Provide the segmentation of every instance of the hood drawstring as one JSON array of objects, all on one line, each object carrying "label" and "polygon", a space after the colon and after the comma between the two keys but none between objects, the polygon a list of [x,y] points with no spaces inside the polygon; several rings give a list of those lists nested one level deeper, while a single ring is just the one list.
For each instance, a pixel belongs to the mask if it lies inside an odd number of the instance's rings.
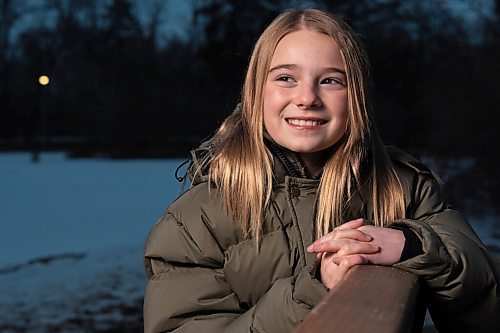
[{"label": "hood drawstring", "polygon": [[[184,182],[187,176],[188,171],[191,165],[192,161],[191,159],[187,159],[184,161],[176,168],[175,173],[175,177],[177,181],[181,183]],[[185,172],[183,176],[179,176],[179,172],[181,168],[187,164],[188,163],[190,163]]]},{"label": "hood drawstring", "polygon": [[[183,193],[184,193],[187,176],[190,168],[193,162],[192,159],[187,159],[184,161],[176,168],[175,173],[175,177],[177,181],[181,183],[181,187],[179,195]],[[180,169],[188,163],[190,163],[189,164],[185,171],[183,176],[179,176],[179,173]]]}]

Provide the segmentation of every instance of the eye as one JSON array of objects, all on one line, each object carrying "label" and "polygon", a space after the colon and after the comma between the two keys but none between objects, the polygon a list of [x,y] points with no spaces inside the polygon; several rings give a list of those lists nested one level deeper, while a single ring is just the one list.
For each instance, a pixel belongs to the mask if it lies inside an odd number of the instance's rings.
[{"label": "eye", "polygon": [[341,90],[347,87],[345,80],[345,79],[338,77],[328,77],[326,78],[325,78],[320,81],[320,85],[325,89],[330,90]]},{"label": "eye", "polygon": [[296,83],[296,82],[295,78],[289,75],[279,75],[274,79],[276,83],[277,86],[288,88],[289,87],[293,87]]},{"label": "eye", "polygon": [[285,75],[283,75],[276,78],[277,81],[287,82],[291,82],[290,83],[294,81],[294,80],[291,76]]},{"label": "eye", "polygon": [[326,78],[321,81],[321,84],[334,85],[340,85],[345,86],[345,84],[341,79],[330,77],[331,78]]}]

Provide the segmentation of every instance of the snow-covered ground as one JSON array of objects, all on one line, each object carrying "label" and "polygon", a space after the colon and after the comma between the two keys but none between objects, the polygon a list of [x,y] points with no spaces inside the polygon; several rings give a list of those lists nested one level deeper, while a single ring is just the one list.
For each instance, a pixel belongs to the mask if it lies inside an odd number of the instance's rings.
[{"label": "snow-covered ground", "polygon": [[28,153],[2,153],[0,157],[0,332],[103,332],[118,328],[123,332],[137,332],[141,330],[142,321],[140,310],[146,282],[143,270],[142,252],[143,244],[149,230],[170,202],[179,194],[180,186],[174,177],[174,172],[181,160],[145,160],[115,161],[95,159],[83,160],[66,160],[64,153],[44,153],[39,163],[32,163]]},{"label": "snow-covered ground", "polygon": [[[1,153],[0,158],[0,332],[106,332],[110,331],[137,332],[142,330],[141,306],[146,280],[143,272],[142,249],[147,233],[166,207],[180,193],[180,184],[174,179],[174,173],[181,160],[141,160],[119,161],[101,159],[67,160],[63,153],[42,153],[40,162],[32,163],[28,153]],[[500,235],[494,231],[494,218],[472,221],[473,226],[486,244],[500,249]]]},{"label": "snow-covered ground", "polygon": [[77,253],[66,253],[33,261],[0,273],[0,332],[109,332],[113,331],[128,332],[142,332],[142,302],[145,284],[145,279],[140,260],[141,247],[136,244],[125,246],[114,246],[105,251],[93,250]]},{"label": "snow-covered ground", "polygon": [[94,249],[105,249],[116,245],[137,244],[143,241],[149,229],[162,212],[181,190],[179,184],[174,177],[174,172],[180,160],[142,160],[120,161],[95,159],[81,160],[66,160],[64,153],[47,153],[42,155],[40,162],[32,164],[29,154],[23,153],[0,154],[0,245],[4,251],[0,251],[0,267],[10,264],[15,264],[36,257],[66,252],[79,252]]}]

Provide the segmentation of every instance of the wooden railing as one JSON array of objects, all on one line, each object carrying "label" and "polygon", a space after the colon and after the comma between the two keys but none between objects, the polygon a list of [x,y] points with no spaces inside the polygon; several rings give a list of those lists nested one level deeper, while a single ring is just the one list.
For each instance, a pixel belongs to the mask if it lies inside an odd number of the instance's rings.
[{"label": "wooden railing", "polygon": [[421,332],[425,315],[425,309],[423,301],[419,295],[420,281],[416,275],[391,267],[368,265],[360,265],[352,268],[344,280],[333,289],[327,295],[311,312],[299,326],[292,333],[327,333],[331,332],[340,333],[361,333],[368,332],[372,333]]}]

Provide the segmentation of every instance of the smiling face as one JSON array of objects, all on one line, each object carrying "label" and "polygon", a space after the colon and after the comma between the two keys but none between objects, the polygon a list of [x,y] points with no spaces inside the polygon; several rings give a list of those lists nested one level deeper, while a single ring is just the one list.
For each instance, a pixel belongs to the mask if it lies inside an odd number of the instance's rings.
[{"label": "smiling face", "polygon": [[263,104],[264,127],[276,143],[290,150],[300,153],[315,153],[330,147],[341,139],[345,132],[347,119],[347,93],[345,67],[339,48],[335,41],[327,35],[315,31],[304,29],[287,34],[278,44],[273,55],[264,89]]}]

